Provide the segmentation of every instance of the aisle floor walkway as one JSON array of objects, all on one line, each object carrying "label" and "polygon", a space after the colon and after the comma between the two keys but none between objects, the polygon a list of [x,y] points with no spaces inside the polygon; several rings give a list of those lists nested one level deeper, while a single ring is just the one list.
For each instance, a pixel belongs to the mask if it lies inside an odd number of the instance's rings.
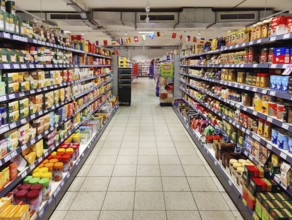
[{"label": "aisle floor walkway", "polygon": [[121,107],[116,114],[103,135],[58,206],[51,219],[58,220],[65,219],[72,220],[76,219],[123,220],[234,220],[242,219],[236,208],[204,159],[184,129],[171,107],[160,107],[158,99],[155,95],[154,81],[146,78],[134,80],[133,85],[132,103],[131,107]]}]

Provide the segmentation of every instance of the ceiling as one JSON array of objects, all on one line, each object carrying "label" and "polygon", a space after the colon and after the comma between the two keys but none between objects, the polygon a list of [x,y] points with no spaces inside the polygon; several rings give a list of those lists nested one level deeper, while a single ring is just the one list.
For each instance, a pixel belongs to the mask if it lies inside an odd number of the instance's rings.
[{"label": "ceiling", "polygon": [[[165,22],[156,22],[150,21],[149,25],[142,21],[137,21],[137,14],[125,13],[121,13],[121,11],[137,11],[137,9],[144,11],[148,0],[109,0],[105,1],[99,0],[78,0],[79,6],[86,11],[97,11],[92,14],[93,21],[103,26],[101,30],[94,30],[90,27],[80,20],[70,20],[66,19],[60,20],[51,20],[59,25],[62,29],[76,33],[84,33],[85,38],[95,41],[98,40],[102,45],[104,40],[108,40],[109,44],[114,39],[116,40],[122,38],[125,42],[127,37],[139,36],[139,42],[135,43],[131,38],[131,43],[126,45],[137,46],[172,46],[186,43],[186,36],[191,36],[191,42],[193,37],[209,39],[216,36],[220,36],[233,29],[239,29],[249,22],[244,23],[232,22],[220,24],[212,21],[210,17],[215,21],[215,13],[211,11],[213,8],[244,9],[248,10],[251,8],[261,8],[260,18],[265,15],[264,8],[273,9],[276,11],[292,8],[292,0],[209,0],[167,0],[150,0],[150,13],[153,13],[153,9],[172,13],[177,18],[173,21]],[[45,17],[46,12],[76,12],[77,8],[66,4],[70,1],[78,1],[76,0],[15,0],[17,9],[22,9],[34,12],[42,12],[42,14],[37,13],[38,16]],[[151,40],[149,34],[138,33],[142,31],[154,31],[155,38]],[[170,36],[174,31],[177,35],[176,40]],[[155,33],[161,31],[161,36],[157,37]],[[189,11],[195,8],[203,8],[196,11]],[[144,42],[142,39],[142,34],[147,38]],[[184,36],[182,40],[179,39],[179,34]],[[185,13],[177,12],[179,10]],[[178,9],[176,13],[174,9]],[[46,15],[47,19],[50,16]]]}]

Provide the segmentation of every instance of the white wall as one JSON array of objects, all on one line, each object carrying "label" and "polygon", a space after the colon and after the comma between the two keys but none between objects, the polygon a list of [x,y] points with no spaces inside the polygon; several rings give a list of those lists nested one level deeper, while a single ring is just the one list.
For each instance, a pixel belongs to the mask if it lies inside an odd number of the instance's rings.
[{"label": "white wall", "polygon": [[121,56],[125,56],[133,60],[151,60],[155,58],[159,57],[159,58],[165,55],[169,52],[171,52],[171,49],[147,49],[143,50],[143,48],[139,48],[141,47],[137,48],[129,48],[127,51],[124,49],[119,50],[119,55]]}]

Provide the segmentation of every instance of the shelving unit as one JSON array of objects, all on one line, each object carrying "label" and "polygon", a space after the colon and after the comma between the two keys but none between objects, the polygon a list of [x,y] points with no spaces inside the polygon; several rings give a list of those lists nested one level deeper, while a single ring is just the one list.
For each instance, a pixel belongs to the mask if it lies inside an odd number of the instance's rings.
[{"label": "shelving unit", "polygon": [[[99,64],[99,59],[94,60],[92,64],[48,64],[26,63],[0,63],[0,69],[3,74],[11,72],[32,71],[50,71],[80,68],[90,68],[92,74],[87,76],[78,74],[78,78],[69,79],[62,78],[62,83],[54,83],[34,89],[6,94],[0,97],[0,104],[2,106],[9,102],[16,101],[33,96],[46,93],[65,88],[70,90],[70,97],[64,95],[65,100],[56,102],[54,98],[54,104],[48,108],[42,105],[42,109],[33,114],[30,112],[27,117],[21,118],[13,122],[0,126],[0,134],[4,134],[22,126],[28,124],[37,119],[48,114],[59,111],[63,107],[68,104],[73,105],[75,103],[75,108],[72,114],[64,116],[57,122],[54,121],[54,125],[50,124],[49,128],[39,133],[34,137],[29,139],[25,144],[18,143],[16,148],[11,149],[0,158],[0,167],[5,167],[12,160],[21,154],[36,143],[46,138],[48,134],[61,127],[67,122],[71,121],[73,124],[70,130],[64,136],[49,147],[44,147],[44,152],[31,163],[27,163],[24,167],[18,166],[18,174],[16,178],[8,182],[0,192],[0,197],[4,197],[22,182],[25,177],[31,173],[37,167],[54,151],[81,126],[89,120],[91,116],[102,108],[112,96],[112,57],[97,54],[89,53],[69,47],[65,47],[12,34],[0,32],[0,39],[9,43],[17,43],[24,46],[31,45],[43,46],[49,48],[54,48],[66,51],[70,51],[74,54],[81,54],[88,57],[101,58],[105,64]],[[64,179],[60,182],[52,182],[52,192],[48,201],[43,202],[41,208],[38,212],[38,219],[48,219],[75,177],[97,142],[108,124],[112,118],[118,106],[115,106],[113,110],[103,124],[102,128],[85,144],[80,146],[80,155],[69,172],[63,174]],[[73,88],[80,85],[78,90]],[[74,119],[78,116],[80,121]],[[87,87],[81,87],[86,84]],[[82,99],[82,102],[77,102]]]},{"label": "shelving unit", "polygon": [[[277,144],[272,143],[271,139],[267,138],[239,122],[225,113],[220,111],[213,106],[212,101],[223,105],[235,109],[239,112],[270,123],[273,128],[278,128],[290,133],[292,132],[292,124],[286,122],[278,118],[255,110],[254,106],[246,106],[241,102],[237,102],[222,95],[219,89],[214,92],[211,88],[218,86],[234,91],[241,91],[250,94],[256,94],[265,95],[279,99],[281,99],[287,103],[291,103],[292,98],[292,94],[287,92],[277,91],[270,88],[240,83],[233,79],[229,81],[218,77],[215,73],[221,74],[221,69],[237,69],[241,71],[247,70],[252,71],[265,72],[276,69],[281,72],[285,69],[291,68],[291,64],[258,63],[234,64],[214,63],[218,61],[210,59],[211,55],[219,56],[231,52],[243,50],[247,47],[257,46],[257,47],[266,47],[273,46],[277,43],[285,44],[292,39],[292,32],[287,34],[279,35],[244,43],[223,47],[217,50],[205,52],[198,54],[193,54],[181,57],[180,71],[175,73],[180,76],[179,84],[179,89],[182,95],[181,100],[210,125],[218,131],[222,137],[228,137],[224,129],[216,124],[209,118],[208,113],[233,127],[244,134],[244,141],[248,138],[258,143],[266,148],[270,153],[278,156],[283,161],[291,165],[292,163],[292,154],[286,149],[280,149]],[[245,219],[253,219],[254,212],[248,206],[243,197],[241,186],[234,182],[234,177],[229,174],[216,157],[211,144],[206,143],[201,140],[202,135],[190,127],[190,121],[181,114],[174,105],[174,109],[182,123],[208,162],[239,210]],[[241,153],[254,164],[260,166],[265,166],[251,151],[240,145],[229,138],[229,141],[237,144],[237,149],[241,149]],[[272,179],[279,184],[286,193],[292,196],[292,186],[286,186],[282,183],[279,175],[275,174]],[[199,111],[196,106],[198,104],[203,107],[207,113]]]},{"label": "shelving unit", "polygon": [[[77,175],[79,171],[82,167],[84,163],[105,130],[107,126],[110,122],[119,106],[115,106],[114,109],[104,123],[101,129],[97,133],[93,135],[91,139],[87,144],[83,145],[81,145],[80,154],[79,158],[76,160],[70,171],[63,174],[64,176],[62,181],[53,183],[52,188],[52,190],[50,198],[45,202],[43,202],[40,211],[38,215],[38,219],[49,219],[49,218],[66,192],[72,182]],[[83,120],[81,124],[85,122],[89,117],[84,120]],[[101,107],[104,103],[100,106]],[[94,113],[93,111],[92,114]],[[77,127],[79,126],[74,126]]]}]

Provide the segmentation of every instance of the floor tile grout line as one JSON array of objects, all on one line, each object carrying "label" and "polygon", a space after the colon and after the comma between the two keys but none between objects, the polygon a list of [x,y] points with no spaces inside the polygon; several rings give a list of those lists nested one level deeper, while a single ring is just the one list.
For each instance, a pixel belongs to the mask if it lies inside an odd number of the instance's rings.
[{"label": "floor tile grout line", "polygon": [[[107,188],[106,192],[105,190],[105,194],[100,210],[100,212],[97,219],[100,219],[102,212],[104,204],[108,191],[110,184],[113,174],[115,167],[118,157],[122,142],[123,141],[121,141],[119,149],[115,162],[113,169],[111,173],[111,174]],[[119,108],[117,112],[119,113],[117,116],[117,118],[120,114],[119,110]]]},{"label": "floor tile grout line", "polygon": [[[188,185],[191,191],[191,187],[189,182],[185,171],[182,165],[181,166],[182,166],[182,169],[187,180]],[[193,192],[191,192],[192,197],[197,209],[199,212],[199,208],[197,204],[197,203],[193,194]],[[174,143],[175,148],[175,149],[177,153],[178,154],[177,148],[175,144]],[[198,212],[200,217],[201,220],[202,218],[201,214],[202,213]],[[181,159],[179,156],[178,157],[180,161],[180,163],[182,164]],[[171,134],[171,138],[173,142],[174,142],[172,135]],[[169,126],[168,128],[168,124],[167,127],[168,131],[170,131]],[[163,116],[165,120],[165,116],[163,114]]]},{"label": "floor tile grout line", "polygon": [[[164,193],[164,189],[162,175],[160,160],[158,153],[158,149],[157,144],[156,135],[154,134],[155,135],[156,145],[157,155],[159,167],[160,174],[160,178],[162,190],[163,199],[164,203],[165,211],[166,220],[168,219],[167,214],[166,202]],[[153,110],[152,113],[153,115]]]}]

